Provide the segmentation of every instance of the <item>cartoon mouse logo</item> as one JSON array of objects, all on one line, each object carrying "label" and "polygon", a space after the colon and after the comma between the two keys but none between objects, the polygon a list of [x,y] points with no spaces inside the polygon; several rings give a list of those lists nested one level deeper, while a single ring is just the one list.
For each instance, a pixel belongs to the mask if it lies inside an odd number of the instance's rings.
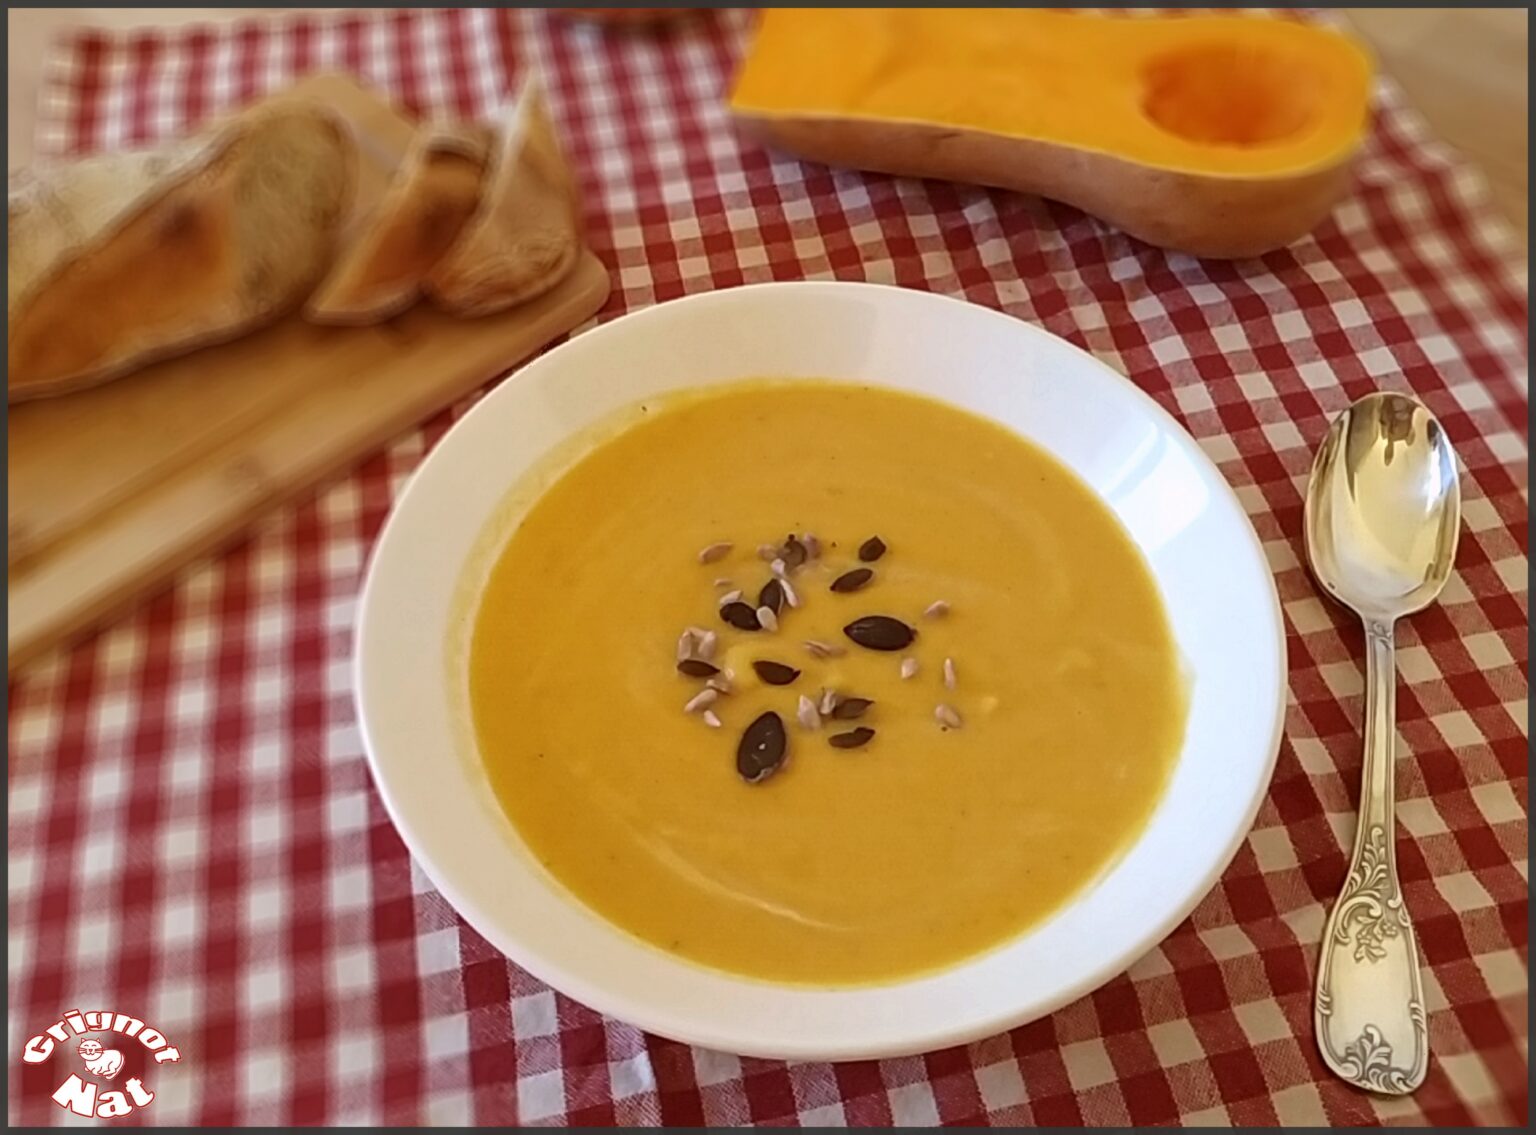
[{"label": "cartoon mouse logo", "polygon": [[93,1039],[86,1039],[79,1044],[77,1051],[89,1072],[94,1075],[106,1079],[113,1079],[123,1067],[123,1054],[115,1049],[104,1049],[100,1043]]}]

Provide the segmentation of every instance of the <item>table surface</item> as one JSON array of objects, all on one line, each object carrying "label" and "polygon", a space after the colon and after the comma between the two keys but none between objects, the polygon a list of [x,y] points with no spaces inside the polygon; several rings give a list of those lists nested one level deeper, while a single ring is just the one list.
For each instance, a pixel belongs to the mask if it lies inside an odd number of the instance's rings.
[{"label": "table surface", "polygon": [[[1396,78],[1436,131],[1479,164],[1504,212],[1523,234],[1527,225],[1527,13],[1525,9],[1383,8],[1344,10],[1349,19],[1377,51],[1384,68]],[[59,28],[77,23],[113,29],[152,23],[166,26],[210,20],[231,20],[272,10],[259,8],[103,8],[43,9],[12,8],[8,12],[8,169],[25,164],[32,154],[36,94],[49,39]]]},{"label": "table surface", "polygon": [[[154,1073],[159,1123],[813,1123],[1185,1124],[1522,1123],[1527,1118],[1528,900],[1527,295],[1521,248],[1493,210],[1483,180],[1384,85],[1352,193],[1313,236],[1251,263],[1202,262],[1153,250],[1071,209],[1015,194],[830,169],[768,152],[735,134],[718,98],[749,33],[745,13],[729,11],[653,34],[608,33],[534,10],[452,9],[314,20],[301,14],[184,34],[77,35],[54,45],[38,138],[46,154],[99,151],[166,136],[312,70],[345,65],[415,112],[485,117],[530,66],[538,66],[584,195],[588,237],[615,283],[603,319],[683,295],[777,278],[868,280],[954,295],[1035,323],[1099,356],[1176,416],[1236,490],[1272,567],[1287,623],[1290,698],[1276,773],[1248,839],[1200,907],[1127,972],[1051,1016],[981,1042],[909,1059],[836,1065],[749,1061],[672,1043],[595,1013],[533,980],[460,920],[407,854],[372,788],[351,701],[351,634],[362,565],[397,492],[465,406],[433,418],[332,485],[275,512],[246,538],[73,649],[41,661],[9,683],[8,965],[11,1051],[71,1007],[141,1013],[185,1047],[186,1064]],[[1311,455],[1330,419],[1355,397],[1380,388],[1414,391],[1441,418],[1463,462],[1464,523],[1455,572],[1440,602],[1399,630],[1398,865],[1419,938],[1432,1053],[1429,1080],[1411,1099],[1368,1098],[1326,1073],[1312,1040],[1311,972],[1325,915],[1343,880],[1360,775],[1361,647],[1358,623],[1322,601],[1302,566],[1301,501]],[[11,1118],[41,1122],[60,1115],[48,1100],[73,1053],[38,1066],[11,1061]]]}]

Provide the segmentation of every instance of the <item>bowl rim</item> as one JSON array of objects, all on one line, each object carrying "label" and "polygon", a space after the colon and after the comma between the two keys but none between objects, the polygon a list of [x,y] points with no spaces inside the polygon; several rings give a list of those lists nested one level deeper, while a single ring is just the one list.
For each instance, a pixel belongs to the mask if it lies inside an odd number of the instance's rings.
[{"label": "bowl rim", "polygon": [[[1145,390],[1095,355],[1025,319],[956,297],[888,284],[829,280],[759,282],[692,294],[631,311],[574,336],[515,371],[473,405],[421,461],[398,494],[368,556],[364,582],[358,594],[351,673],[358,728],[374,785],[398,835],[417,865],[460,917],[512,963],[548,986],[602,1014],[673,1040],[748,1057],[802,1061],[838,1061],[891,1058],[938,1050],[992,1036],[1049,1015],[1112,980],[1168,937],[1215,887],[1251,831],[1271,784],[1283,738],[1288,691],[1287,643],[1282,605],[1263,545],[1237,493],[1187,430]],[[384,773],[370,729],[368,663],[380,562],[392,547],[391,535],[421,489],[423,472],[466,424],[483,416],[504,387],[537,381],[537,374],[557,369],[568,354],[591,349],[591,340],[621,336],[643,321],[675,317],[680,308],[742,301],[765,291],[780,292],[791,289],[836,300],[852,293],[891,293],[980,312],[1027,335],[1043,336],[1127,390],[1150,421],[1191,459],[1203,482],[1226,501],[1239,521],[1243,539],[1265,581],[1267,626],[1274,646],[1274,705],[1263,764],[1244,809],[1206,871],[1180,886],[1178,899],[1128,945],[1083,976],[1026,1005],[1003,1007],[947,1028],[928,1026],[878,1042],[808,1038],[801,1043],[754,1047],[744,1031],[691,1022],[680,1028],[675,1018],[588,979],[504,930],[504,919],[481,907],[442,870],[409,822]],[[703,975],[798,993],[803,987],[766,982],[683,962]],[[1026,935],[1054,922],[1099,885],[1094,882]],[[897,989],[937,975],[922,973],[881,986],[858,989]],[[580,900],[565,891],[563,898],[580,906]],[[826,991],[829,995],[851,991],[838,986]],[[1145,829],[1124,855],[1146,836]]]}]

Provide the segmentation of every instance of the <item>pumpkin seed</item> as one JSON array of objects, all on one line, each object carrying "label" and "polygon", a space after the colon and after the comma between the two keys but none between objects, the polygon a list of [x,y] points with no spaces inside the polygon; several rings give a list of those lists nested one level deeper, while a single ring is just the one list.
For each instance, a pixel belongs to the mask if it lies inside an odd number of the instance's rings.
[{"label": "pumpkin seed", "polygon": [[842,593],[850,593],[860,590],[872,580],[874,574],[872,570],[867,568],[860,568],[846,572],[835,579],[830,587],[831,591]]},{"label": "pumpkin seed", "polygon": [[740,630],[749,631],[756,631],[760,629],[757,613],[752,607],[738,599],[723,604],[720,610],[721,617],[724,621]]},{"label": "pumpkin seed", "polygon": [[677,662],[677,670],[687,676],[701,678],[713,677],[719,673],[719,668],[709,662],[699,658],[687,658]]},{"label": "pumpkin seed", "polygon": [[862,544],[858,550],[858,559],[862,562],[869,563],[877,561],[887,552],[887,546],[879,536],[873,536]]},{"label": "pumpkin seed", "polygon": [[776,712],[766,711],[747,726],[738,745],[736,767],[740,776],[750,784],[760,783],[778,771],[786,761],[788,754],[788,741],[783,721]]},{"label": "pumpkin seed", "polygon": [[897,619],[882,615],[871,615],[855,620],[843,628],[845,635],[855,643],[868,649],[883,651],[895,651],[904,649],[915,639],[917,631]]},{"label": "pumpkin seed", "polygon": [[834,720],[850,720],[860,718],[874,703],[872,699],[857,697],[849,697],[840,700],[834,707],[830,715]]},{"label": "pumpkin seed", "polygon": [[874,738],[875,730],[868,727],[860,727],[849,731],[830,735],[828,741],[833,747],[844,749],[850,749],[862,747]]},{"label": "pumpkin seed", "polygon": [[766,683],[775,686],[783,686],[791,684],[800,676],[801,671],[784,664],[769,660],[753,661],[752,666],[758,677]]},{"label": "pumpkin seed", "polygon": [[733,549],[733,544],[729,542],[719,542],[708,545],[698,553],[698,561],[702,564],[709,564],[723,559]]},{"label": "pumpkin seed", "polygon": [[785,606],[786,597],[782,581],[778,577],[770,580],[760,590],[757,601],[758,606],[770,608],[776,614]]}]

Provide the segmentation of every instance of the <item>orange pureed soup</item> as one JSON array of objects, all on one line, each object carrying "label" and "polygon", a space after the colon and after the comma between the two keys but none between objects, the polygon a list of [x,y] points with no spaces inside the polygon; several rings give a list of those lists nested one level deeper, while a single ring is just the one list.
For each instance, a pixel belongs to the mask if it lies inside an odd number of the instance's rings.
[{"label": "orange pureed soup", "polygon": [[[623,430],[601,440],[539,496],[502,549],[480,599],[469,653],[470,697],[478,746],[501,806],[534,855],[578,900],[635,937],[693,962],[761,979],[847,985],[893,980],[952,964],[1010,939],[1059,909],[1111,865],[1142,829],[1164,789],[1183,737],[1186,703],[1174,641],[1150,571],[1118,522],[1084,484],[1046,453],[994,423],[916,396],[828,382],[756,381],[654,403]],[[758,548],[777,545],[796,605],[780,602],[774,629],[743,629],[722,618],[719,598],[738,589],[750,613],[774,570]],[[737,769],[744,731],[769,712],[782,721],[785,758],[755,784]],[[864,616],[883,615],[916,632],[901,650],[872,650],[853,642],[843,628]],[[715,633],[712,649],[691,642],[731,689],[710,699],[708,666],[679,672],[679,634],[690,626]],[[858,717],[806,715],[800,697],[825,710],[824,691],[873,701]],[[787,685],[771,685],[753,666],[766,661],[800,671]],[[860,568],[872,573],[856,590],[832,590],[833,582]],[[786,538],[816,535],[803,565]],[[858,550],[877,535],[886,552],[863,563]]]}]

